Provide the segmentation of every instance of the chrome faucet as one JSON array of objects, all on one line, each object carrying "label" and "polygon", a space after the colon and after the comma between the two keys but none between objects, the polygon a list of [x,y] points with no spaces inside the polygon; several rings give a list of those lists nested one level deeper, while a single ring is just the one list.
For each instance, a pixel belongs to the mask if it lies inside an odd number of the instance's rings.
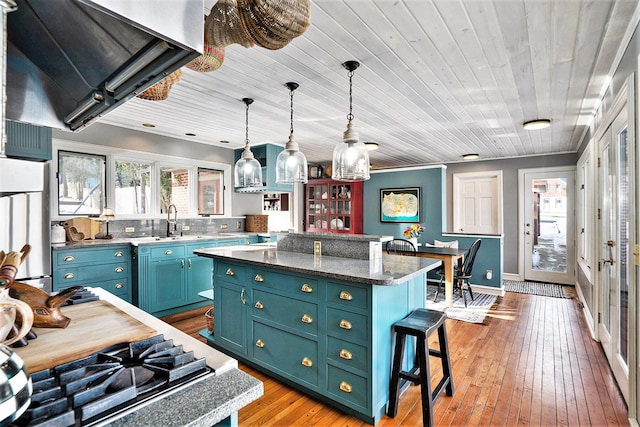
[{"label": "chrome faucet", "polygon": [[[173,235],[177,230],[177,209],[175,205],[174,204],[170,204],[167,209],[167,237],[169,237]],[[171,219],[171,212],[173,207],[174,216],[172,221]],[[173,224],[173,231],[171,231],[171,224]]]}]

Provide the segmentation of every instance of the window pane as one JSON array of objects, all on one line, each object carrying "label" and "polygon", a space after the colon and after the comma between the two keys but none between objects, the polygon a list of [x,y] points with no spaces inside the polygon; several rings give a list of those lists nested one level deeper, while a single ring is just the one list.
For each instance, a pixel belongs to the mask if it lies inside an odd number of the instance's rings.
[{"label": "window pane", "polygon": [[223,172],[221,171],[198,168],[198,214],[202,215],[219,214],[224,214],[223,193],[224,185]]},{"label": "window pane", "polygon": [[115,189],[115,214],[145,214],[150,213],[150,178],[151,164],[126,161],[115,161],[115,181],[114,185]]},{"label": "window pane", "polygon": [[189,178],[188,169],[184,168],[164,167],[160,167],[160,203],[161,213],[166,213],[170,204],[174,204],[178,212],[188,214],[189,212]]},{"label": "window pane", "polygon": [[105,156],[63,151],[58,151],[58,158],[58,215],[100,215],[104,206]]}]

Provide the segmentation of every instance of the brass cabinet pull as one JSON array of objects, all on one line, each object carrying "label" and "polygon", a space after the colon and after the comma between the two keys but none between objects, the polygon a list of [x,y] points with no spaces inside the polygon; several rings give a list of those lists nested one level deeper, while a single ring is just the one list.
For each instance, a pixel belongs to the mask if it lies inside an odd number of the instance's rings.
[{"label": "brass cabinet pull", "polygon": [[257,301],[255,305],[255,308],[259,309],[263,309],[264,307],[264,305],[259,301]]},{"label": "brass cabinet pull", "polygon": [[305,284],[302,285],[301,290],[302,292],[309,293],[313,292],[313,288],[309,285],[305,283]]},{"label": "brass cabinet pull", "polygon": [[259,274],[256,274],[255,278],[253,279],[257,282],[263,282],[264,280],[263,276]]},{"label": "brass cabinet pull", "polygon": [[340,328],[348,330],[352,329],[352,325],[351,322],[348,321],[343,319],[344,320],[341,320],[339,325],[340,327]]},{"label": "brass cabinet pull", "polygon": [[230,268],[229,267],[226,271],[226,275],[234,276],[235,274],[235,272]]},{"label": "brass cabinet pull", "polygon": [[114,287],[117,289],[120,289],[124,287],[125,286],[121,283],[116,283]]},{"label": "brass cabinet pull", "polygon": [[245,290],[246,289],[242,288],[240,296],[241,302],[243,305],[246,304],[245,294]]},{"label": "brass cabinet pull", "polygon": [[349,351],[345,349],[342,349],[339,354],[340,358],[347,360],[352,360],[352,353]]},{"label": "brass cabinet pull", "polygon": [[255,344],[257,347],[262,348],[263,348],[265,344],[264,343],[261,339],[258,339]]},{"label": "brass cabinet pull", "polygon": [[311,359],[307,357],[304,357],[301,362],[305,367],[312,367],[313,365],[313,363]]},{"label": "brass cabinet pull", "polygon": [[63,262],[70,262],[75,260],[74,256],[65,256],[63,260],[65,261]]},{"label": "brass cabinet pull", "polygon": [[114,254],[115,257],[122,257],[123,255],[124,254],[120,251],[116,251]]},{"label": "brass cabinet pull", "polygon": [[63,275],[64,279],[70,279],[74,278],[74,274],[72,273],[67,273]]},{"label": "brass cabinet pull", "polygon": [[351,393],[352,391],[352,387],[348,382],[344,381],[342,381],[339,386],[340,390],[347,393]]},{"label": "brass cabinet pull", "polygon": [[302,322],[305,323],[309,324],[313,322],[312,318],[308,314],[304,314],[301,319]]},{"label": "brass cabinet pull", "polygon": [[351,301],[353,297],[352,296],[349,292],[345,291],[341,291],[339,297],[340,299],[348,301]]},{"label": "brass cabinet pull", "polygon": [[168,248],[165,252],[165,255],[169,255],[173,254],[173,251],[169,249]]},{"label": "brass cabinet pull", "polygon": [[122,267],[117,267],[113,270],[117,273],[120,273],[124,271],[124,268]]}]

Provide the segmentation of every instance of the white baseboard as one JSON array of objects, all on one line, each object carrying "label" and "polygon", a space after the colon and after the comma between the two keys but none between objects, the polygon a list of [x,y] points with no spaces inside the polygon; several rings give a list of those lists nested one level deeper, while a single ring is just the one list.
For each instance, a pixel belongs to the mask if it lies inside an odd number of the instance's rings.
[{"label": "white baseboard", "polygon": [[582,307],[582,313],[589,329],[590,334],[593,340],[598,341],[597,335],[594,329],[595,323],[594,319],[588,305],[585,301],[586,301],[582,292],[580,285],[576,282],[574,286],[576,290],[578,298]]},{"label": "white baseboard", "polygon": [[512,273],[503,273],[503,280],[519,281],[523,281],[524,280],[523,277],[518,274]]},{"label": "white baseboard", "polygon": [[[479,285],[471,283],[471,288],[473,292],[481,293],[486,294],[493,295],[504,296],[505,291],[503,285],[499,288],[490,286]],[[428,283],[436,285],[439,284],[439,280],[435,279],[427,279]]]}]

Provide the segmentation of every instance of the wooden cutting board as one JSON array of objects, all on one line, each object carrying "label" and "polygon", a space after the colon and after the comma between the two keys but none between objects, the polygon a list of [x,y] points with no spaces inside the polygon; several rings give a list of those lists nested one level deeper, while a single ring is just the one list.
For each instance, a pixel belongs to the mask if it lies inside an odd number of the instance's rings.
[{"label": "wooden cutting board", "polygon": [[73,227],[77,230],[75,231],[84,235],[84,239],[94,239],[96,235],[102,232],[101,223],[90,218],[86,217],[76,217],[62,223],[65,229]]},{"label": "wooden cutting board", "polygon": [[87,356],[110,345],[144,339],[158,334],[155,330],[135,319],[107,302],[103,300],[62,307],[62,312],[72,320],[66,329],[48,328],[32,328],[38,336],[35,340],[30,340],[28,345],[14,350],[24,361],[29,371],[34,372]]}]

